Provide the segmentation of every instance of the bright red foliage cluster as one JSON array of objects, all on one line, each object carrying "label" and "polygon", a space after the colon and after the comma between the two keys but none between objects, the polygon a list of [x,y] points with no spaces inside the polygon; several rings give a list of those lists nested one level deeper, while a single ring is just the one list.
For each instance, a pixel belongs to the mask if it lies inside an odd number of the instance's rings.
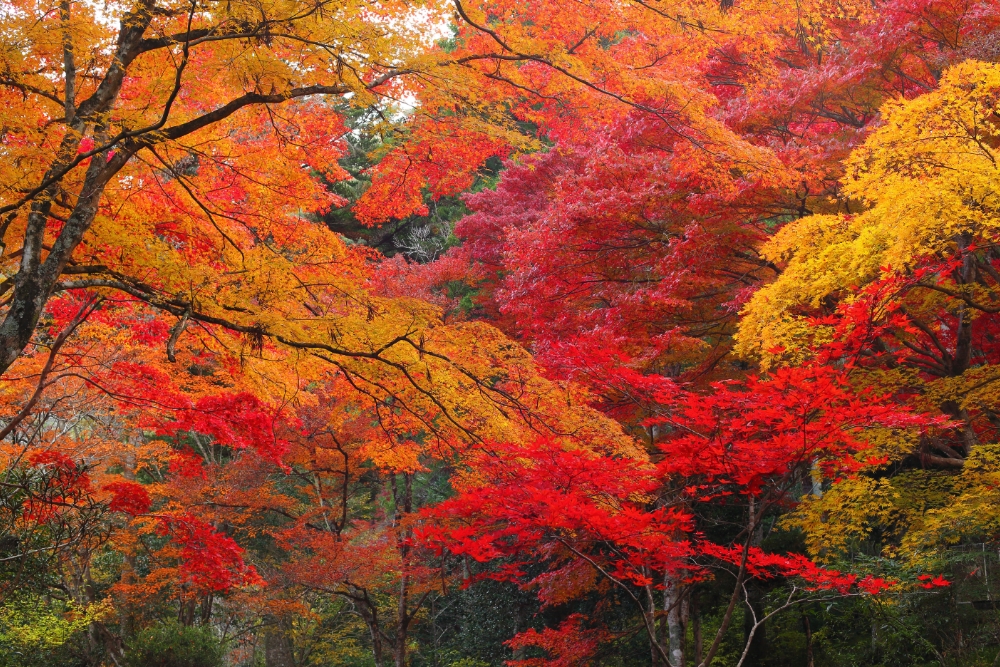
[{"label": "bright red foliage cluster", "polygon": [[23,509],[23,518],[27,521],[43,523],[53,520],[62,513],[86,504],[92,490],[90,477],[82,465],[78,465],[68,456],[55,450],[47,449],[31,453],[27,459],[29,467],[40,473],[42,477],[41,487],[36,493],[29,495]]},{"label": "bright red foliage cluster", "polygon": [[112,498],[109,504],[109,509],[118,512],[124,512],[134,516],[147,513],[151,506],[152,502],[148,492],[142,485],[131,481],[123,480],[109,483],[103,486],[103,490],[112,494]]},{"label": "bright red foliage cluster", "polygon": [[687,516],[676,508],[646,508],[657,486],[653,468],[631,459],[600,456],[585,450],[567,450],[545,439],[527,446],[492,444],[482,447],[471,463],[476,472],[458,496],[426,510],[418,537],[427,543],[482,562],[503,558],[506,563],[498,577],[522,577],[518,563],[550,558],[554,568],[579,558],[592,559],[619,578],[642,584],[649,581],[644,568],[685,569],[692,551],[685,533],[690,529]]},{"label": "bright red foliage cluster", "polygon": [[160,522],[160,532],[171,537],[174,542],[181,546],[180,557],[180,568],[184,580],[203,592],[224,592],[236,586],[265,585],[253,566],[245,563],[242,558],[243,550],[232,538],[220,533],[213,527],[189,515],[179,517],[161,517]]},{"label": "bright red foliage cluster", "polygon": [[511,667],[571,667],[590,664],[590,659],[607,633],[597,630],[588,630],[583,628],[585,618],[580,614],[572,614],[559,624],[558,629],[546,628],[541,631],[530,629],[508,641],[507,645],[516,650],[532,647],[544,650],[549,657],[507,661]]},{"label": "bright red foliage cluster", "polygon": [[48,449],[30,453],[28,457],[29,466],[46,470],[53,485],[68,491],[77,489],[86,491],[90,489],[91,483],[89,477],[80,466],[64,453]]},{"label": "bright red foliage cluster", "polygon": [[665,415],[648,419],[647,423],[669,426],[673,431],[660,446],[664,459],[657,465],[661,474],[702,483],[687,487],[690,495],[700,501],[735,493],[749,495],[784,494],[786,484],[795,480],[794,472],[817,461],[828,477],[860,469],[864,463],[855,456],[869,445],[859,434],[868,428],[922,428],[936,421],[897,405],[887,397],[852,392],[843,373],[827,366],[813,365],[778,369],[765,380],[752,375],[742,382],[713,383],[711,394],[682,391],[658,393]]},{"label": "bright red foliage cluster", "polygon": [[[750,576],[761,579],[772,579],[778,577],[792,577],[800,579],[808,590],[823,591],[833,591],[844,596],[854,590],[873,595],[889,589],[895,582],[882,578],[868,575],[863,578],[851,573],[844,573],[831,569],[819,567],[813,561],[799,554],[778,554],[768,553],[755,546],[746,550],[745,566]],[[744,559],[743,550],[735,547],[725,547],[713,544],[704,543],[700,545],[703,554],[734,565],[739,565]]]},{"label": "bright red foliage cluster", "polygon": [[288,443],[276,434],[276,416],[257,397],[247,393],[208,395],[197,400],[190,408],[177,411],[177,418],[161,426],[160,435],[174,435],[180,432],[192,432],[209,436],[220,445],[236,449],[253,449],[271,461],[280,462],[282,455],[288,451]]}]

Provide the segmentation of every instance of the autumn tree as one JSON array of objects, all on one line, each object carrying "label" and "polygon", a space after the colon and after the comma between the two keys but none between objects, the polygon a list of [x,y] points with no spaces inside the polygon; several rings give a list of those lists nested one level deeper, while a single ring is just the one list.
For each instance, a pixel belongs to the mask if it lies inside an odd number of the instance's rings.
[{"label": "autumn tree", "polygon": [[[854,396],[842,375],[826,367],[780,372],[765,382],[752,377],[740,388],[720,384],[707,396],[676,390],[660,393],[662,422],[672,425],[672,433],[658,445],[663,457],[655,467],[647,461],[595,455],[585,450],[567,450],[543,441],[530,446],[489,445],[470,461],[466,480],[460,481],[460,495],[424,512],[430,524],[421,529],[423,539],[455,555],[500,564],[480,576],[527,580],[545,604],[558,604],[609,584],[621,589],[636,606],[652,652],[652,664],[683,665],[685,644],[681,610],[690,585],[711,576],[712,570],[732,566],[734,581],[719,629],[696,664],[711,664],[738,604],[751,604],[746,588],[752,578],[797,577],[806,583],[793,586],[785,604],[754,619],[740,663],[745,659],[765,618],[809,599],[852,592],[879,592],[889,585],[881,579],[823,569],[802,555],[766,553],[759,544],[765,517],[775,509],[794,502],[816,466],[843,474],[864,467],[865,430],[921,428],[927,420],[898,408],[885,398]],[[744,511],[731,544],[717,544],[707,537],[699,524],[705,508],[721,501]],[[528,575],[527,564],[541,559],[547,566],[542,572]]]},{"label": "autumn tree", "polygon": [[[883,481],[863,477],[836,487],[830,495],[807,504],[800,522],[809,532],[812,551],[832,558],[853,543],[885,530],[880,547],[886,555],[898,552],[912,563],[942,567],[952,559],[951,546],[992,539],[994,514],[983,505],[994,466],[995,414],[995,312],[996,268],[993,187],[997,66],[970,61],[947,70],[938,89],[908,101],[895,101],[884,108],[885,124],[851,155],[843,188],[854,200],[851,214],[810,216],[784,227],[764,248],[765,255],[783,266],[781,277],[755,294],[745,309],[739,336],[739,348],[773,366],[822,357],[848,366],[856,384],[870,387],[949,422],[917,439],[883,442],[882,452],[895,474]],[[817,517],[834,507],[833,521],[823,525]],[[930,500],[938,486],[942,497]]]},{"label": "autumn tree", "polygon": [[769,364],[818,352],[847,358],[868,381],[905,396],[958,422],[958,429],[922,441],[916,454],[926,464],[958,469],[976,444],[993,440],[991,390],[994,269],[991,196],[993,92],[996,66],[970,62],[949,70],[937,91],[887,108],[886,124],[851,156],[845,189],[863,204],[858,214],[808,217],[784,228],[767,246],[769,256],[785,265],[780,278],[753,296],[739,332],[742,350],[762,352]]}]

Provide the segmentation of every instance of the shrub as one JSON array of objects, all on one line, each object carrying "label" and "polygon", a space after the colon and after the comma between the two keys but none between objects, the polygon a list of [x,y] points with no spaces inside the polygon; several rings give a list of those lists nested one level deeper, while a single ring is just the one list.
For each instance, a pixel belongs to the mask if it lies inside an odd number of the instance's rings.
[{"label": "shrub", "polygon": [[131,667],[223,667],[223,651],[219,642],[207,627],[189,627],[173,621],[158,624],[145,629],[128,642],[126,652],[126,666]]}]

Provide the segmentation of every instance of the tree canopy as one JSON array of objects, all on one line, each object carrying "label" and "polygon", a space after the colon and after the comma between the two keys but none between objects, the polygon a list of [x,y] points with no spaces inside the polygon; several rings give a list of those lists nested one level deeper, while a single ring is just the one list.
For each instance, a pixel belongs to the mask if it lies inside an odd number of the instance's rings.
[{"label": "tree canopy", "polygon": [[0,665],[326,666],[433,667],[984,665],[998,662],[1000,338],[1000,6],[988,0],[804,0],[789,4],[744,0],[385,0],[125,0],[120,2],[1,0],[0,42]]}]

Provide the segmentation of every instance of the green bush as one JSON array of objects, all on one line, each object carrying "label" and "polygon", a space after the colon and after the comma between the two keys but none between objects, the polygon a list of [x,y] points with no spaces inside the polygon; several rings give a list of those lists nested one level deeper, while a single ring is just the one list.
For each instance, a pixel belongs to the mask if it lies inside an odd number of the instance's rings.
[{"label": "green bush", "polygon": [[223,652],[220,644],[207,627],[186,627],[174,621],[159,624],[145,629],[128,642],[126,652],[126,666],[131,667],[223,667]]}]

